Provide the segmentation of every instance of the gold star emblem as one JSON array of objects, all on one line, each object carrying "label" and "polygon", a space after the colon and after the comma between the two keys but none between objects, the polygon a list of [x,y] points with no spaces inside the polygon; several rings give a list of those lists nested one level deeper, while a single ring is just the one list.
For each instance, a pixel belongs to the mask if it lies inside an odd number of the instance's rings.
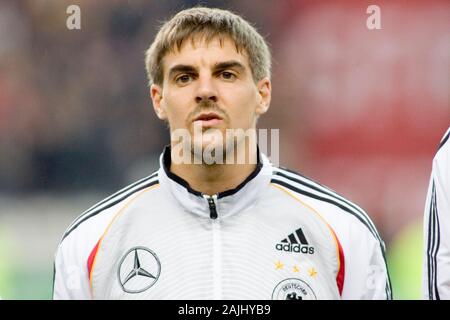
[{"label": "gold star emblem", "polygon": [[275,266],[276,270],[283,269],[284,266],[282,262],[278,261],[275,263]]},{"label": "gold star emblem", "polygon": [[317,273],[317,271],[313,268],[311,268],[308,270],[310,277],[316,277]]},{"label": "gold star emblem", "polygon": [[293,270],[294,273],[296,273],[300,271],[298,267],[299,266],[294,265]]}]

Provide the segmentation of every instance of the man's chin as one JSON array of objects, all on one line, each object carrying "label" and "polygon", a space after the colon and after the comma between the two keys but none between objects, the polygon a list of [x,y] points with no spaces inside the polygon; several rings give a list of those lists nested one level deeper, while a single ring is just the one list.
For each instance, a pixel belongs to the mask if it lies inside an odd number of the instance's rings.
[{"label": "man's chin", "polygon": [[226,153],[226,149],[223,143],[207,143],[195,144],[195,142],[192,146],[192,152],[196,155],[203,155],[207,153],[216,152]]},{"label": "man's chin", "polygon": [[208,130],[207,132],[203,132],[200,137],[194,135],[193,138],[193,145],[196,150],[200,150],[201,149],[203,151],[211,149],[222,149],[224,148],[225,140],[225,136],[221,130],[215,129],[217,130]]},{"label": "man's chin", "polygon": [[226,153],[226,149],[222,143],[207,143],[203,142],[203,143],[196,144],[194,143],[191,151],[198,162],[200,159],[202,164],[212,165],[215,164],[223,164],[225,161]]}]

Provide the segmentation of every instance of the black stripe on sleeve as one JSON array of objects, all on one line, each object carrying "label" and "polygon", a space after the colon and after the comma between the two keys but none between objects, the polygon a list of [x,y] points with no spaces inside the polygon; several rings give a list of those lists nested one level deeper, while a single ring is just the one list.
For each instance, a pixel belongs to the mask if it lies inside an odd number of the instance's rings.
[{"label": "black stripe on sleeve", "polygon": [[428,296],[429,300],[433,300],[432,279],[432,268],[433,270],[432,261],[432,251],[434,240],[433,226],[434,218],[433,213],[432,215],[433,209],[433,200],[432,202],[434,191],[434,181],[432,187],[432,192],[430,198],[430,204],[428,222],[428,228],[427,251],[427,263],[428,289]]},{"label": "black stripe on sleeve", "polygon": [[428,283],[428,298],[431,300],[440,300],[440,297],[437,285],[437,255],[439,250],[440,242],[440,230],[437,207],[437,201],[436,190],[434,181],[433,180],[432,185],[430,200],[429,216],[428,223],[427,263],[428,271],[427,269]]},{"label": "black stripe on sleeve", "polygon": [[86,215],[70,228],[64,235],[61,241],[61,242],[73,231],[80,225],[84,222],[100,213],[122,201],[135,193],[141,190],[145,189],[154,185],[158,184],[159,182],[158,180],[154,180],[150,182],[149,182],[130,192],[112,202],[107,204],[105,207],[99,208],[90,212],[90,213]]},{"label": "black stripe on sleeve", "polygon": [[98,203],[93,206],[84,212],[78,217],[76,219],[67,229],[71,229],[73,225],[74,225],[86,215],[101,206],[107,202],[112,200],[112,199],[125,193],[140,184],[150,180],[154,178],[158,175],[158,172],[156,172],[151,175],[136,182],[118,191],[117,192]]},{"label": "black stripe on sleeve", "polygon": [[438,152],[440,150],[449,139],[450,135],[450,128],[447,132],[447,133],[441,141],[437,149]]},{"label": "black stripe on sleeve", "polygon": [[[369,219],[362,210],[361,210],[355,205],[349,201],[342,197],[338,197],[337,194],[333,194],[330,189],[316,182],[314,182],[322,188],[314,186],[314,185],[287,175],[279,171],[275,171],[274,174],[282,177],[302,185],[321,193],[321,194],[329,196],[344,203],[348,205],[350,210],[354,210],[355,214],[359,213],[365,221],[367,226],[375,237],[379,240],[381,240],[375,228],[372,224]],[[285,170],[291,173],[302,177],[308,180],[312,180],[308,178],[294,172],[287,170]]]},{"label": "black stripe on sleeve", "polygon": [[440,230],[438,213],[437,202],[437,197],[434,182],[433,185],[434,192],[433,199],[433,212],[435,224],[436,232],[436,247],[434,251],[433,263],[434,267],[434,274],[433,278],[434,290],[434,296],[436,300],[440,300],[440,297],[437,285],[437,274],[438,270],[437,259],[437,255],[439,250],[440,244]]},{"label": "black stripe on sleeve", "polygon": [[302,190],[290,184],[280,180],[272,178],[271,182],[274,183],[278,184],[291,190],[309,197],[312,198],[329,203],[340,208],[341,209],[351,214],[357,218],[360,222],[366,226],[374,237],[378,240],[379,240],[379,238],[376,233],[372,230],[365,220],[363,219],[358,215],[347,207],[333,200]]}]

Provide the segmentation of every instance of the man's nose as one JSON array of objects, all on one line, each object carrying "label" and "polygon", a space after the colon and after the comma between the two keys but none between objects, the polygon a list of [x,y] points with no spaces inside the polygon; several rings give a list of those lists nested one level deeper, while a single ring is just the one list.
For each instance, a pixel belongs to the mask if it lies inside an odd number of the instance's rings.
[{"label": "man's nose", "polygon": [[211,77],[200,77],[199,81],[197,82],[199,83],[198,88],[195,99],[197,104],[203,100],[209,100],[215,102],[217,102],[217,91],[214,85],[213,80]]}]

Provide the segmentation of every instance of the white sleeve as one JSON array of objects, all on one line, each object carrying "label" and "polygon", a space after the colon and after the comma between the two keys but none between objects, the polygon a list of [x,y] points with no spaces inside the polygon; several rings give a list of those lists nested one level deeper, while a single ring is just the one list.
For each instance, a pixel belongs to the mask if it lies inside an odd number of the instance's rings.
[{"label": "white sleeve", "polygon": [[59,246],[55,256],[53,291],[53,299],[58,300],[74,300],[91,299],[90,286],[87,268],[87,264],[83,264],[88,260],[76,256],[80,251],[75,247],[76,243],[73,241],[73,237],[64,240]]},{"label": "white sleeve", "polygon": [[107,202],[96,211],[95,210],[87,211],[74,221],[66,231],[59,245],[55,256],[53,288],[53,299],[73,299],[77,300],[84,299],[92,299],[91,285],[89,279],[88,263],[90,257],[102,235],[116,212],[120,202],[109,207]]},{"label": "white sleeve", "polygon": [[335,209],[326,204],[317,202],[317,206],[322,205],[321,212],[329,223],[335,232],[338,240],[342,247],[344,258],[344,265],[345,269],[343,287],[341,298],[345,300],[388,300],[392,299],[392,294],[390,281],[385,256],[385,246],[377,231],[375,226],[368,215],[363,209],[352,203],[347,201],[340,204],[348,204],[345,212],[337,213]]},{"label": "white sleeve", "polygon": [[424,213],[424,247],[423,290],[423,298],[433,300],[450,299],[450,152],[449,129],[441,142],[440,147],[434,158]]},{"label": "white sleeve", "polygon": [[377,239],[372,233],[367,230],[362,230],[360,225],[357,226],[353,225],[350,231],[350,240],[346,251],[344,247],[345,261],[345,278],[342,299],[349,300],[387,300],[392,299],[392,295],[385,257],[385,249],[384,244],[381,239]]}]

